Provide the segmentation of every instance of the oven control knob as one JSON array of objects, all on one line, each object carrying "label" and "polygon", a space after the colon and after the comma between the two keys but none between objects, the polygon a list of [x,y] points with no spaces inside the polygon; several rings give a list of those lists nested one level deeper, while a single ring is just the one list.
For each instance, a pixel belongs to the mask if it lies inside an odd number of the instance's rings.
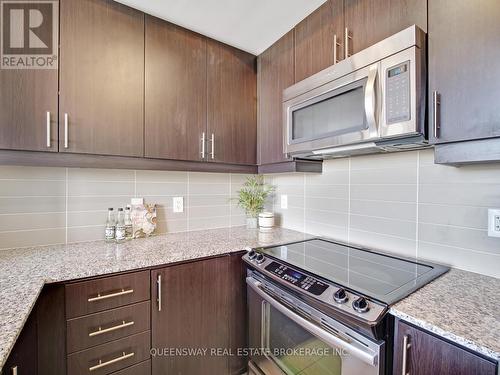
[{"label": "oven control knob", "polygon": [[248,257],[250,260],[254,260],[257,255],[258,254],[254,251],[256,250],[250,250],[248,253]]},{"label": "oven control knob", "polygon": [[347,302],[348,298],[346,291],[342,288],[339,288],[334,294],[334,300],[338,303],[342,303],[340,304]]},{"label": "oven control knob", "polygon": [[359,298],[354,301],[353,300],[352,306],[354,309],[356,311],[360,313],[364,313],[368,311],[369,309],[369,305],[367,300],[363,297],[359,297]]},{"label": "oven control knob", "polygon": [[263,254],[257,254],[255,258],[255,259],[258,265],[259,264],[260,264],[264,262],[265,258]]}]

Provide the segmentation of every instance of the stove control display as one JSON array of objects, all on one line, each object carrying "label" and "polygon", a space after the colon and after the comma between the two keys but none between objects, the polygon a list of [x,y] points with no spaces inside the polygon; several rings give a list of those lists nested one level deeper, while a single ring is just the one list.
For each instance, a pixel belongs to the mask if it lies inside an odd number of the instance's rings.
[{"label": "stove control display", "polygon": [[321,295],[328,287],[328,285],[324,283],[319,281],[313,277],[303,274],[284,265],[282,265],[276,262],[273,262],[264,268],[270,272],[282,279],[308,292],[317,296]]}]

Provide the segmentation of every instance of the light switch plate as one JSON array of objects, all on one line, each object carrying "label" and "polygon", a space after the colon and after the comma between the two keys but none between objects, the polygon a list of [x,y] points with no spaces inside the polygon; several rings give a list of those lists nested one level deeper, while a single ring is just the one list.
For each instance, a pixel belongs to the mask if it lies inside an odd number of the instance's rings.
[{"label": "light switch plate", "polygon": [[184,206],[183,197],[174,197],[173,200],[173,212],[176,213],[180,213],[184,212]]},{"label": "light switch plate", "polygon": [[500,209],[489,209],[488,212],[488,236],[493,237],[500,237]]},{"label": "light switch plate", "polygon": [[287,209],[288,207],[288,196],[283,194],[282,196],[281,194],[281,209]]}]

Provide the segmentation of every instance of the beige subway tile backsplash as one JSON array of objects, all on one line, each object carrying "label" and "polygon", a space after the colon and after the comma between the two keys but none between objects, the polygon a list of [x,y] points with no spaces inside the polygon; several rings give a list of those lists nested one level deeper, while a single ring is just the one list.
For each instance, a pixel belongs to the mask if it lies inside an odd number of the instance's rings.
[{"label": "beige subway tile backsplash", "polygon": [[[153,203],[157,205],[158,233],[180,232],[191,230],[245,225],[246,219],[245,213],[230,198],[235,196],[249,175],[163,171],[109,170],[103,169],[18,167],[0,166],[0,249],[41,245],[99,240],[104,238],[104,228],[108,208],[125,207],[133,197],[143,197],[146,203]],[[173,213],[173,197],[184,197],[184,212]]]},{"label": "beige subway tile backsplash", "polygon": [[[500,165],[473,165],[459,168],[434,164],[433,149],[427,150],[363,156],[324,161],[322,174],[288,174],[276,176],[270,175],[265,177],[277,186],[277,193],[274,199],[274,209],[279,214],[282,225],[294,229],[305,228],[306,232],[406,256],[438,261],[456,267],[500,278],[500,239],[487,237],[487,208],[500,208]],[[279,207],[280,193],[288,194],[289,210],[284,210]],[[289,203],[303,201],[305,205]]]}]

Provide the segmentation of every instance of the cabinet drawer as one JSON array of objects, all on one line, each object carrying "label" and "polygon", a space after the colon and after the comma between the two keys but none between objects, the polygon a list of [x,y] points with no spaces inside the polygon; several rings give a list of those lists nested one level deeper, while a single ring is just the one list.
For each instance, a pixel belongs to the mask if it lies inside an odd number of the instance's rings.
[{"label": "cabinet drawer", "polygon": [[142,271],[128,274],[75,283],[66,285],[66,314],[67,318],[72,318],[118,307],[150,299],[150,294],[149,271]]},{"label": "cabinet drawer", "polygon": [[67,363],[68,369],[68,375],[105,375],[128,367],[135,364],[149,359],[150,355],[150,331],[134,335],[69,355]]},{"label": "cabinet drawer", "polygon": [[142,332],[150,329],[150,301],[140,303],[131,305],[73,319],[67,321],[67,352],[70,353],[88,348],[134,334]]},{"label": "cabinet drawer", "polygon": [[149,360],[144,362],[143,362],[125,369],[114,373],[111,375],[147,375],[151,374],[151,361]]}]

